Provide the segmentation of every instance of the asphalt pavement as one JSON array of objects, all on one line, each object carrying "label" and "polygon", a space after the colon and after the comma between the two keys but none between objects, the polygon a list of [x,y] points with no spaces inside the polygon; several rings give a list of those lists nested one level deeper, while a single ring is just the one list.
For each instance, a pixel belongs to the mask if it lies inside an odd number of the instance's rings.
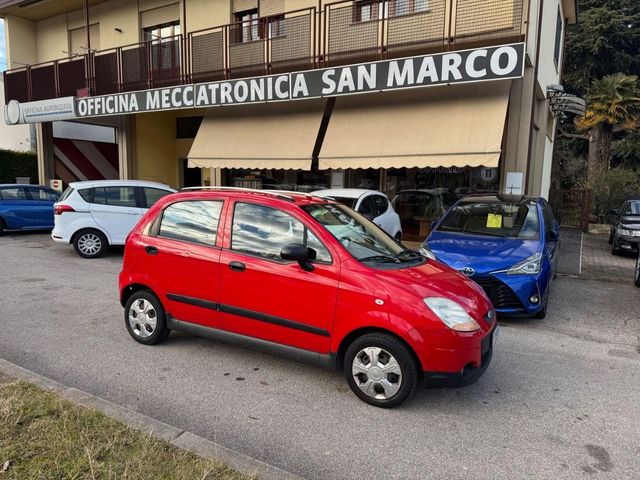
[{"label": "asphalt pavement", "polygon": [[162,345],[147,348],[131,340],[126,330],[116,287],[122,256],[118,250],[99,260],[81,260],[70,246],[54,244],[47,234],[14,234],[0,237],[0,358],[198,435],[308,479],[396,478],[401,479],[449,478],[498,479],[531,478],[640,478],[640,336],[640,290],[628,283],[603,282],[560,277],[554,282],[547,319],[500,320],[500,333],[492,365],[474,386],[459,388],[419,389],[414,397],[400,408],[387,411],[366,405],[351,393],[341,374],[209,340],[174,334]]}]

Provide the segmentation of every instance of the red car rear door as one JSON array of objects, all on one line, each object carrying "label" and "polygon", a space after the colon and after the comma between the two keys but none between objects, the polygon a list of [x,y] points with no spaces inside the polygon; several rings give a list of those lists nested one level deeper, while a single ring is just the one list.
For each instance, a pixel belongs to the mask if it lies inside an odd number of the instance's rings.
[{"label": "red car rear door", "polygon": [[208,327],[221,328],[221,321],[217,306],[219,299],[219,263],[221,247],[217,245],[219,223],[223,207],[223,200],[205,200],[191,199],[172,203],[165,208],[160,217],[151,227],[148,235],[142,235],[141,240],[145,255],[144,269],[158,292],[168,314],[178,320],[200,324]]}]

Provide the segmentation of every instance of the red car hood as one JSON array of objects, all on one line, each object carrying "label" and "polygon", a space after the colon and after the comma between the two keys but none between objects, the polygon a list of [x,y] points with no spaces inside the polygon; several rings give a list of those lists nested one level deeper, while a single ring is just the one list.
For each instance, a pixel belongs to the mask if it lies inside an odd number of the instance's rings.
[{"label": "red car hood", "polygon": [[490,301],[480,286],[470,279],[438,261],[429,260],[421,265],[409,268],[391,269],[376,269],[374,276],[378,279],[413,293],[420,298],[431,297],[445,297],[457,302],[469,312],[480,318],[482,318],[492,306]]}]

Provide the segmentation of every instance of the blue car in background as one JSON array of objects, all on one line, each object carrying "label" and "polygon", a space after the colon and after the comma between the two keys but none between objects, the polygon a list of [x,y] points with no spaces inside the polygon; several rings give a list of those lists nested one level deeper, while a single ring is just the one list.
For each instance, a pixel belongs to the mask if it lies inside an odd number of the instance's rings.
[{"label": "blue car in background", "polygon": [[470,277],[484,289],[497,312],[506,315],[528,315],[544,318],[546,314],[550,285],[556,273],[560,237],[558,224],[548,203],[542,198],[488,194],[469,195],[456,202],[435,225],[421,249],[422,254],[442,262]]},{"label": "blue car in background", "polygon": [[0,235],[6,230],[35,230],[54,229],[54,219],[53,204],[58,200],[59,194],[54,190],[46,187],[16,184],[0,184]]}]

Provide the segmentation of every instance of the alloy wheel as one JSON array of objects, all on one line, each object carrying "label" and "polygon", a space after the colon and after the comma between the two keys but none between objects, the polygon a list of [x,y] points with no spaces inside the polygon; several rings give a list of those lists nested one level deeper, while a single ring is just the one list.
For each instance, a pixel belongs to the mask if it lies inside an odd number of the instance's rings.
[{"label": "alloy wheel", "polygon": [[102,247],[102,241],[99,236],[93,233],[84,233],[78,240],[78,249],[84,254],[88,256],[93,256],[99,253]]},{"label": "alloy wheel", "polygon": [[131,329],[135,335],[145,338],[150,336],[155,332],[157,324],[157,313],[151,302],[145,299],[138,299],[131,304],[129,311],[128,318]]},{"label": "alloy wheel", "polygon": [[387,351],[378,347],[367,347],[360,350],[354,358],[352,364],[352,372],[356,385],[369,397],[380,400],[386,400],[392,398],[399,390],[402,384],[402,372],[399,364],[395,358]]}]

